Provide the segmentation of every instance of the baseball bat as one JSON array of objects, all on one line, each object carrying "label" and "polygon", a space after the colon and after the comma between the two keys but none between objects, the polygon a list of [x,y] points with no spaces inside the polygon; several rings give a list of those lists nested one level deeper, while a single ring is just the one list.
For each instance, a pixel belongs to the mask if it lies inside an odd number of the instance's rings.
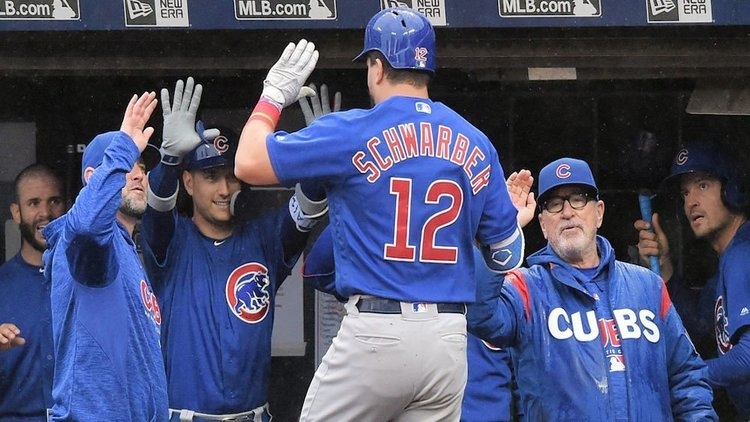
[{"label": "baseball bat", "polygon": [[[650,226],[652,223],[652,210],[651,201],[652,197],[647,191],[643,191],[639,193],[639,202],[642,219],[646,221]],[[649,259],[650,269],[658,275],[660,274],[659,256],[650,256]],[[653,226],[649,230],[653,232]]]}]

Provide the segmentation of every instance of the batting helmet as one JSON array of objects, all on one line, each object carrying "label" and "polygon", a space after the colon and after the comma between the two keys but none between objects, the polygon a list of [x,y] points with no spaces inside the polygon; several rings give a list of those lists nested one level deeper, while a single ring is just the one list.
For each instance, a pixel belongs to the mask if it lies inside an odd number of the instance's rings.
[{"label": "batting helmet", "polygon": [[385,56],[390,66],[396,69],[412,69],[434,73],[436,67],[435,48],[435,33],[427,18],[415,10],[403,7],[384,9],[373,16],[365,28],[364,47],[362,51],[353,61],[362,61],[369,51],[379,51]]},{"label": "batting helmet", "polygon": [[[190,171],[195,170],[202,170],[216,167],[227,166],[233,166],[236,149],[236,135],[231,131],[223,127],[219,129],[220,135],[212,139],[203,138],[204,142],[199,145],[186,156],[185,161],[185,168]],[[197,130],[201,135],[203,132],[203,126],[202,122],[198,122],[199,129]]]},{"label": "batting helmet", "polygon": [[671,187],[679,181],[679,176],[684,174],[702,172],[722,180],[722,199],[727,207],[733,210],[744,210],[747,206],[747,200],[744,190],[744,174],[738,162],[719,146],[705,142],[691,142],[680,148],[673,161],[670,174],[663,183]]}]

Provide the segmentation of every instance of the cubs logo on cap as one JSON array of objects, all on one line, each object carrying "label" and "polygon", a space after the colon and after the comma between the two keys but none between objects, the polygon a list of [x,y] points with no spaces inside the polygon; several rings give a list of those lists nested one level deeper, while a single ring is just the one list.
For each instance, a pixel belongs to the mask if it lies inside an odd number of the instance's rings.
[{"label": "cubs logo on cap", "polygon": [[541,204],[545,195],[549,193],[552,189],[565,185],[582,185],[592,189],[598,196],[598,190],[593,175],[589,166],[585,161],[578,159],[565,157],[554,161],[545,166],[540,172],[539,177],[539,190],[538,199]]}]

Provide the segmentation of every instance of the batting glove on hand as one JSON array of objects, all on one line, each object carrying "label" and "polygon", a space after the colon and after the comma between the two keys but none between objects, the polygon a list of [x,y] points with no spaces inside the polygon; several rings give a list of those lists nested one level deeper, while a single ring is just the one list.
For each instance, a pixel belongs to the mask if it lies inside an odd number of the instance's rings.
[{"label": "batting glove on hand", "polygon": [[315,91],[303,85],[314,69],[318,59],[319,54],[315,47],[314,43],[301,39],[297,44],[289,43],[279,59],[270,69],[264,82],[262,96],[274,102],[283,108],[295,102],[303,97],[315,95]]},{"label": "batting glove on hand", "polygon": [[[322,116],[331,112],[338,112],[341,108],[341,92],[336,92],[334,96],[333,110],[332,111],[328,93],[328,88],[326,84],[322,84],[320,88],[320,96],[311,96],[308,103],[308,97],[303,97],[298,100],[307,126],[309,126],[313,121]],[[314,83],[307,86],[312,90],[316,92],[316,87]]]},{"label": "batting glove on hand", "polygon": [[196,114],[199,106],[203,88],[201,84],[194,85],[193,77],[188,77],[186,85],[182,80],[178,80],[175,86],[174,101],[170,106],[169,91],[165,88],[161,90],[164,123],[163,130],[163,138],[161,148],[162,162],[169,165],[177,165],[181,163],[184,156],[194,149],[202,142],[201,137],[195,130],[196,121]]}]

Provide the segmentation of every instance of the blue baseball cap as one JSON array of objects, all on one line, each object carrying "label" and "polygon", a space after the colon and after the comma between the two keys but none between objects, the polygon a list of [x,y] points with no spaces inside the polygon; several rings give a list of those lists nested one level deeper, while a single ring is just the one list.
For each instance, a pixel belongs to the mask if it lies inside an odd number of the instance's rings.
[{"label": "blue baseball cap", "polygon": [[234,160],[236,149],[233,143],[223,133],[209,142],[204,142],[199,145],[186,156],[185,161],[185,168],[190,171],[197,170],[203,170],[211,168],[226,166],[234,166]]},{"label": "blue baseball cap", "polygon": [[538,202],[543,203],[545,194],[558,187],[568,185],[580,185],[592,189],[598,197],[598,189],[594,180],[593,175],[589,166],[585,161],[578,159],[565,157],[554,161],[545,166],[539,173],[539,187]]},{"label": "blue baseball cap", "polygon": [[[102,164],[105,151],[113,139],[112,132],[97,135],[86,147],[83,152],[81,170],[81,178],[83,185],[87,185],[84,176],[85,170],[89,167],[96,168]],[[158,148],[151,144],[147,144],[147,146],[141,154],[141,158],[146,166],[146,171],[150,171],[159,163],[161,156]]]}]

